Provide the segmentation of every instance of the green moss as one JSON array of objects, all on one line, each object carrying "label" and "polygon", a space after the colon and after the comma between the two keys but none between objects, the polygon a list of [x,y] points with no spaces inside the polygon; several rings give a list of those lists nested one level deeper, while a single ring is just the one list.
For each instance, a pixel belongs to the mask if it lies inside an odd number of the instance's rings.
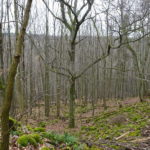
[{"label": "green moss", "polygon": [[10,117],[9,118],[9,127],[11,131],[17,131],[17,128],[21,126],[21,123],[14,119]]},{"label": "green moss", "polygon": [[37,127],[32,130],[35,132],[40,132],[38,133],[42,132],[45,132],[46,131],[45,128],[39,127]]},{"label": "green moss", "polygon": [[55,120],[51,120],[50,123],[52,125],[53,125],[59,122],[59,120],[57,119],[53,119]]},{"label": "green moss", "polygon": [[20,146],[22,147],[26,147],[28,145],[38,146],[37,145],[39,142],[41,144],[42,143],[42,139],[40,135],[34,133],[32,134],[28,134],[20,136],[17,141]]},{"label": "green moss", "polygon": [[128,134],[128,136],[131,136],[136,137],[141,135],[141,131],[139,130],[135,130],[137,131],[133,131]]},{"label": "green moss", "polygon": [[119,150],[122,149],[120,146],[114,145],[110,145],[109,147],[115,150]]},{"label": "green moss", "polygon": [[25,147],[29,145],[37,146],[37,143],[35,139],[30,135],[23,135],[19,137],[17,141],[18,143],[21,147]]},{"label": "green moss", "polygon": [[93,146],[90,148],[86,150],[105,150],[102,148],[100,148],[96,146]]},{"label": "green moss", "polygon": [[80,114],[85,113],[91,110],[92,109],[90,105],[86,106],[81,106],[77,107],[76,112],[78,113],[82,113]]},{"label": "green moss", "polygon": [[50,150],[50,148],[46,147],[42,147],[41,150]]},{"label": "green moss", "polygon": [[3,80],[0,75],[0,91],[4,91],[5,89],[5,85]]},{"label": "green moss", "polygon": [[45,128],[46,126],[46,122],[39,122],[38,125],[40,127]]},{"label": "green moss", "polygon": [[26,126],[26,127],[29,131],[33,132],[33,128],[29,125]]},{"label": "green moss", "polygon": [[[109,111],[101,113],[100,115],[90,120],[90,124],[94,124],[91,126],[82,126],[81,129],[79,136],[85,137],[90,136],[90,140],[91,138],[94,142],[95,141],[99,139],[109,139],[111,140],[115,138],[116,137],[118,137],[124,133],[129,132],[129,134],[121,140],[126,140],[126,138],[136,137],[141,136],[141,130],[148,124],[148,120],[147,117],[150,113],[150,105],[146,103],[138,103],[137,105],[125,107],[115,111],[107,112]],[[118,116],[125,116],[127,120],[126,122],[118,123],[120,124],[115,123],[115,124],[110,123],[110,120],[112,120],[112,118],[116,118]]]},{"label": "green moss", "polygon": [[37,134],[33,133],[35,134],[30,134],[31,137],[34,138],[37,143],[42,143],[42,140],[40,135],[38,134]]}]

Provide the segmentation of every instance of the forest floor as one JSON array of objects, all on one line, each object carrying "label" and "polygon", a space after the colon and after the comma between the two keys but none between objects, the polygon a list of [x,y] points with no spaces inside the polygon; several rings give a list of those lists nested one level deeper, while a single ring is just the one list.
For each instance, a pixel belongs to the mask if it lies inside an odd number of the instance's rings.
[{"label": "forest floor", "polygon": [[[27,125],[24,126],[23,133],[12,132],[11,139],[11,150],[18,150],[16,149],[25,150],[54,150],[52,149],[61,150],[89,150],[87,149],[96,150],[150,150],[150,102],[148,99],[142,103],[139,102],[138,98],[130,98],[122,102],[122,108],[119,108],[116,101],[108,101],[108,109],[105,111],[101,104],[97,104],[95,107],[94,114],[93,113],[93,109],[91,105],[85,107],[81,104],[77,103],[76,110],[76,126],[73,130],[68,128],[68,112],[65,106],[61,107],[61,117],[57,119],[54,115],[49,118],[42,117],[44,116],[43,105],[39,107],[33,109],[33,112],[36,112],[36,116],[34,113],[28,120],[23,119],[22,122]],[[31,142],[29,142],[31,144],[26,147],[19,147],[18,137],[25,135],[37,136],[42,137],[43,142],[39,143],[38,147]],[[56,113],[56,108],[52,108],[50,113]],[[27,137],[23,137],[23,140]],[[25,141],[28,142],[26,138]]]},{"label": "forest floor", "polygon": [[145,103],[140,103],[139,98],[130,98],[122,102],[122,108],[118,108],[117,104],[113,101],[108,101],[108,108],[106,111],[102,106],[102,104],[100,104],[95,107],[94,115],[93,117],[93,113],[92,106],[83,107],[83,106],[79,107],[79,105],[76,110],[76,128],[70,129],[67,127],[68,123],[68,119],[56,119],[52,121],[47,125],[47,129],[55,132],[60,133],[66,132],[79,137],[80,141],[87,144],[91,149],[110,150],[150,150],[150,102],[148,98]]}]

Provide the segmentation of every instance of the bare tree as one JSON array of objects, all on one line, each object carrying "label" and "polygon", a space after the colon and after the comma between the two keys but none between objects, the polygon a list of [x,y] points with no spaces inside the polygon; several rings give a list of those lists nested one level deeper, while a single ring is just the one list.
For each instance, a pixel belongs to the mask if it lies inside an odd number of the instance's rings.
[{"label": "bare tree", "polygon": [[45,67],[45,116],[48,117],[49,117],[50,107],[50,85],[48,84],[50,84],[49,80],[50,82],[49,77],[49,68],[48,70],[49,66],[48,64],[49,58],[49,50],[48,46],[49,36],[49,26],[48,28],[49,24],[48,18],[49,14],[48,16],[48,11],[46,7],[46,29],[45,44],[45,62],[46,60]]},{"label": "bare tree", "polygon": [[9,70],[8,78],[6,83],[7,83],[6,89],[5,92],[2,110],[1,119],[2,130],[1,135],[2,139],[1,144],[1,150],[9,150],[9,117],[9,113],[12,101],[13,93],[13,91],[15,79],[16,74],[18,65],[19,65],[20,59],[22,52],[22,48],[24,40],[25,32],[26,34],[26,29],[27,27],[30,14],[31,4],[32,6],[32,0],[28,0],[27,3],[26,7],[23,21],[21,29],[17,39],[16,45],[16,49],[15,54],[13,58],[13,60]]},{"label": "bare tree", "polygon": [[3,36],[2,32],[3,26],[2,27],[3,13],[3,1],[1,1],[1,10],[0,14],[1,12],[0,25],[0,92],[3,92],[4,88],[4,67],[3,54],[4,50],[3,49]]}]

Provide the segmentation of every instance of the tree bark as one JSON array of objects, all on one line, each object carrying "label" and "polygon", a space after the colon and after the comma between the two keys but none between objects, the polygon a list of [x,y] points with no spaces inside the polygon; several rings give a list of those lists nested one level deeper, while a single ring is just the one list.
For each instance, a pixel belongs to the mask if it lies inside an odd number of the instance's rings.
[{"label": "tree bark", "polygon": [[1,105],[3,97],[4,89],[4,69],[3,54],[3,41],[2,28],[2,24],[0,21],[0,105]]},{"label": "tree bark", "polygon": [[69,116],[69,126],[70,128],[74,128],[75,126],[75,116],[74,115],[75,111],[75,107],[74,109],[75,105],[75,80],[72,76],[72,78],[70,82],[70,101],[69,114],[70,118]]},{"label": "tree bark", "polygon": [[4,62],[3,61],[3,41],[2,28],[2,23],[0,23],[0,71],[3,70],[3,66]]},{"label": "tree bark", "polygon": [[45,44],[45,62],[46,60],[45,67],[45,116],[48,117],[49,117],[50,113],[50,84],[49,86],[50,82],[49,69],[48,70],[49,66],[48,64],[49,58],[49,51],[48,44],[49,38],[48,33],[49,35],[49,30],[48,25],[49,27],[48,16],[48,12],[46,8],[46,29]]}]

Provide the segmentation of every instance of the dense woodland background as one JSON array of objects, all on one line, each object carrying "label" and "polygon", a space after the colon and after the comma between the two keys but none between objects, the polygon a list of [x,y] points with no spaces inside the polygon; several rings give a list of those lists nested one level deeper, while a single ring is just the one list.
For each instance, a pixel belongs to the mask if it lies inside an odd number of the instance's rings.
[{"label": "dense woodland background", "polygon": [[[144,0],[132,1],[106,1],[95,2],[93,9],[87,20],[82,26],[78,34],[77,41],[80,41],[76,47],[75,68],[76,72],[80,72],[82,70],[89,64],[101,56],[105,55],[109,43],[114,44],[114,37],[118,38],[118,34],[123,31],[120,30],[123,21],[127,27],[127,34],[129,38],[129,42],[116,49],[111,49],[109,57],[97,63],[87,70],[76,82],[76,100],[97,104],[96,103],[100,101],[107,102],[108,99],[124,100],[126,98],[139,96],[139,90],[143,84],[144,93],[149,87],[149,81],[150,77],[149,66],[150,62],[149,49],[149,13],[149,1]],[[68,53],[70,36],[64,25],[59,22],[56,18],[52,18],[46,6],[41,2],[35,2],[33,8],[30,22],[23,49],[23,54],[16,78],[12,111],[15,115],[16,108],[21,108],[22,111],[27,110],[30,112],[33,106],[38,103],[44,103],[44,100],[48,99],[48,105],[59,105],[60,102],[67,103],[69,95],[68,86],[68,79],[63,75],[58,74],[57,71],[61,70],[63,74],[68,74],[67,70],[69,67],[69,58]],[[17,5],[15,11],[17,18],[14,17],[14,1],[4,0],[1,9],[3,9],[3,15],[1,15],[3,36],[3,51],[1,51],[1,65],[3,65],[3,69],[1,73],[6,80],[9,66],[11,62],[15,46],[16,37],[14,31],[16,23],[15,20],[16,19],[18,26],[20,26],[25,1],[16,1]],[[137,67],[137,63],[141,71],[143,78],[139,77]],[[49,2],[56,9],[59,2]],[[133,49],[133,53],[128,47],[128,43]],[[41,9],[38,9],[40,4]]]}]

